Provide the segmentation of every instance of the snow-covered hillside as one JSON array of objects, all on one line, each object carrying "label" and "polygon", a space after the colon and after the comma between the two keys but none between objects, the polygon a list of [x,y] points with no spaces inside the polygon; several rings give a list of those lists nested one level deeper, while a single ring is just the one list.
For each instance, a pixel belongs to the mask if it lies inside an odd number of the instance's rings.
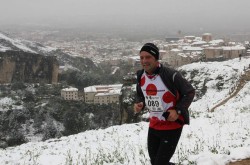
[{"label": "snow-covered hillside", "polygon": [[64,71],[71,70],[75,70],[83,72],[87,72],[91,70],[96,70],[97,66],[95,65],[91,59],[79,56],[75,56],[74,54],[70,53],[66,53],[61,50],[57,48],[42,45],[41,43],[34,42],[26,40],[21,39],[17,39],[11,36],[0,31],[0,52],[13,51],[22,51],[24,52],[38,54],[46,56],[56,56],[60,66],[60,70]]},{"label": "snow-covered hillside", "polygon": [[[247,69],[250,63],[250,58],[244,58],[240,61],[237,59],[221,62],[194,63],[189,65],[184,66],[179,69],[187,71],[187,77],[192,79],[195,86],[198,90],[205,89],[204,93],[199,95],[190,107],[191,115],[191,124],[185,127],[175,154],[171,161],[181,164],[190,165],[190,164],[207,165],[224,165],[231,161],[250,157],[250,129],[249,125],[250,121],[250,82],[247,82],[237,95],[218,108],[213,112],[209,112],[210,109],[229,95],[236,86],[241,74],[244,74],[244,68]],[[126,124],[119,126],[114,126],[103,130],[87,131],[79,134],[57,139],[53,139],[43,142],[29,143],[18,146],[0,150],[0,164],[15,164],[26,165],[41,164],[45,165],[50,164],[56,165],[73,164],[79,164],[94,165],[98,164],[121,165],[145,165],[150,164],[147,152],[146,140],[148,127],[148,123],[142,122],[135,124]]]},{"label": "snow-covered hillside", "polygon": [[51,51],[56,50],[56,48],[48,47],[49,46],[44,46],[40,44],[35,42],[31,42],[26,40],[14,39],[6,34],[0,33],[0,52],[4,52],[9,50],[22,51],[31,53],[35,53],[38,54],[38,53],[46,55],[45,54]]}]

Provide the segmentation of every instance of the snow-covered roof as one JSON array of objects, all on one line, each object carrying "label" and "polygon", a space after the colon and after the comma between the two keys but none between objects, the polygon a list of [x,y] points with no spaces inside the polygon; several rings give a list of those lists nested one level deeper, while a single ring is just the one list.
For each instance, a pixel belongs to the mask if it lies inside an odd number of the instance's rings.
[{"label": "snow-covered roof", "polygon": [[84,88],[84,92],[98,92],[102,93],[118,89],[119,90],[121,89],[123,84],[112,84],[110,85],[99,85],[86,87]]},{"label": "snow-covered roof", "polygon": [[188,57],[185,53],[178,53],[177,55],[182,57],[186,57],[184,58]]},{"label": "snow-covered roof", "polygon": [[77,88],[69,87],[71,88],[65,88],[61,90],[63,91],[78,91],[78,89]]},{"label": "snow-covered roof", "polygon": [[109,87],[117,88],[121,88],[123,84],[111,84],[113,85],[109,85]]},{"label": "snow-covered roof", "polygon": [[222,47],[224,51],[225,50],[245,50],[245,47],[243,46],[238,46],[240,45],[236,46],[226,46]]},{"label": "snow-covered roof", "polygon": [[202,41],[202,38],[200,37],[195,37],[194,41],[193,39],[194,42],[198,41]]},{"label": "snow-covered roof", "polygon": [[213,35],[210,33],[204,33],[201,35]]},{"label": "snow-covered roof", "polygon": [[90,87],[85,87],[84,90],[84,92],[96,92],[96,87],[94,86],[88,86]]},{"label": "snow-covered roof", "polygon": [[184,50],[195,51],[202,51],[204,49],[200,47],[184,46],[182,49]]},{"label": "snow-covered roof", "polygon": [[184,36],[184,38],[195,38],[195,36],[191,35],[186,35],[188,36]]},{"label": "snow-covered roof", "polygon": [[94,96],[103,96],[116,95],[120,95],[120,91],[122,90],[110,90],[110,91],[102,93],[98,93]]},{"label": "snow-covered roof", "polygon": [[203,48],[206,49],[219,49],[217,50],[222,49],[224,48],[220,47],[216,47],[210,46],[208,47]]},{"label": "snow-covered roof", "polygon": [[218,40],[213,40],[209,41],[209,44],[217,44],[224,43],[224,40],[220,39],[216,39]]},{"label": "snow-covered roof", "polygon": [[197,41],[195,42],[194,42],[190,45],[198,45],[207,44],[207,42],[205,41]]},{"label": "snow-covered roof", "polygon": [[180,52],[181,50],[175,48],[170,50],[173,52]]}]

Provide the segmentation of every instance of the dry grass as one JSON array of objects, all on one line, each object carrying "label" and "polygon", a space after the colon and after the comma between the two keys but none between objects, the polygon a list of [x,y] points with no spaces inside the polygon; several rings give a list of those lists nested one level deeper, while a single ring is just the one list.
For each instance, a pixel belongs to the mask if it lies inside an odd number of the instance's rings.
[{"label": "dry grass", "polygon": [[229,165],[250,165],[250,158],[246,159],[240,161],[234,162],[229,163]]}]

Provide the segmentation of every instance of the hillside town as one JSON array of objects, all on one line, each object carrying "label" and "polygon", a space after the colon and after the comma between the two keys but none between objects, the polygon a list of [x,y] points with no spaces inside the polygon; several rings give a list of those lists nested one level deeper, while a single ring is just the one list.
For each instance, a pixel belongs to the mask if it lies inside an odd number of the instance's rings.
[{"label": "hillside town", "polygon": [[[167,37],[166,36],[165,41],[159,40],[152,41],[160,47],[160,62],[171,66],[175,68],[195,62],[208,61],[221,61],[236,58],[240,60],[242,56],[246,56],[250,55],[250,45],[248,40],[243,43],[223,40],[224,39],[214,39],[211,33],[205,33],[201,36]],[[127,76],[132,75],[139,69],[141,68],[138,54],[140,46],[140,43],[134,43],[120,44],[116,39],[117,44],[113,43],[104,47],[98,48],[98,44],[85,41],[84,43],[80,42],[78,44],[74,42],[74,44],[64,43],[59,45],[55,42],[50,42],[50,46],[56,46],[67,52],[76,52],[82,56],[86,56],[94,59],[94,62],[98,63],[102,61],[108,62],[113,68],[119,68],[120,63],[125,61],[132,67]],[[84,91],[79,91],[75,88],[61,89],[61,96],[66,100],[80,100],[90,104],[100,104],[119,103],[119,96],[121,93],[122,84],[117,85],[109,85],[91,86],[84,88]],[[102,55],[98,54],[102,53]]]},{"label": "hillside town", "polygon": [[[85,84],[84,89],[79,90],[74,86],[61,89],[61,97],[65,100],[69,100],[82,101],[89,104],[103,104],[120,103],[119,95],[121,95],[122,86],[127,83],[133,84],[135,79],[134,73],[141,68],[139,54],[140,46],[147,41],[138,42],[125,40],[120,38],[109,38],[101,37],[90,40],[61,41],[45,41],[45,45],[41,50],[49,52],[53,50],[49,55],[45,53],[45,61],[48,61],[46,58],[51,57],[55,62],[50,62],[51,64],[46,67],[45,66],[43,61],[41,64],[28,62],[24,65],[20,65],[15,62],[14,63],[11,70],[9,65],[4,65],[8,63],[8,58],[4,58],[4,62],[1,71],[0,82],[11,82],[13,79],[15,65],[20,66],[20,70],[33,71],[33,74],[23,73],[20,75],[31,75],[28,79],[25,77],[14,78],[17,80],[22,78],[24,82],[29,80],[30,82],[41,81],[41,77],[46,77],[47,80],[42,80],[54,83],[58,82],[58,74],[65,71],[65,66],[64,61],[59,64],[55,60],[55,53],[57,53],[57,58],[65,59],[65,57],[61,57],[61,53],[56,51],[56,49],[64,52],[73,59],[79,58],[82,59],[86,58],[91,59],[92,65],[101,66],[104,64],[110,68],[111,74],[115,74],[118,71],[123,63],[130,67],[122,74],[123,78],[123,82],[118,82],[118,85],[110,84],[99,84],[87,86]],[[249,41],[239,42],[218,38],[214,38],[211,33],[204,33],[200,36],[194,36],[190,35],[175,37],[167,37],[163,40],[155,40],[149,41],[156,44],[160,49],[160,54],[159,61],[164,64],[175,68],[195,62],[210,61],[222,61],[237,58],[241,59],[242,57],[250,55],[250,46]],[[17,50],[24,48],[32,53],[43,53],[40,51],[35,52],[31,45],[34,47],[34,43],[24,42],[20,42],[16,39],[12,39],[2,34],[1,36],[5,41],[5,45],[12,43]],[[2,46],[1,50],[3,54],[8,54],[7,50],[11,49],[11,47]],[[52,73],[48,72],[46,75],[42,76],[41,72],[45,73],[50,70],[41,71],[43,70],[40,68],[48,68],[53,68]],[[42,46],[36,43],[37,47],[41,47]],[[33,54],[32,56],[36,57],[39,55]],[[25,70],[24,67],[30,68]],[[86,63],[84,67],[88,67]],[[80,66],[84,64],[79,63]],[[8,81],[4,79],[7,77]],[[20,58],[16,59],[20,61]]]}]

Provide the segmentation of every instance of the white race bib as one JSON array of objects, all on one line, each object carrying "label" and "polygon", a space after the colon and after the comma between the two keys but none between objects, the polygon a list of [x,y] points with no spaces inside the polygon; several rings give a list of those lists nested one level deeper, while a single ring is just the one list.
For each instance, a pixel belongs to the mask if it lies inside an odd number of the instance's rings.
[{"label": "white race bib", "polygon": [[163,108],[161,100],[162,99],[158,96],[146,96],[145,98],[145,102],[147,107],[150,111],[151,112],[163,112]]}]

